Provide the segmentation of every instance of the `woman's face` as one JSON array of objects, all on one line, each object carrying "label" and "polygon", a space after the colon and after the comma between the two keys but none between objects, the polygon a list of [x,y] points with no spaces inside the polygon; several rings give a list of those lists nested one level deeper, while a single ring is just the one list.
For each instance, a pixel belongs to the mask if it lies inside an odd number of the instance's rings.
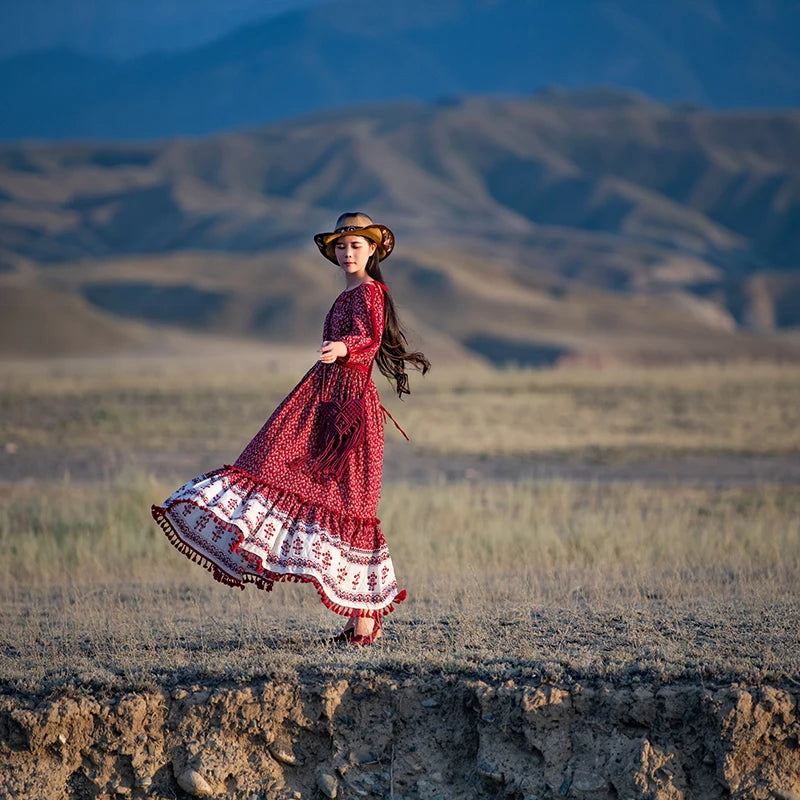
[{"label": "woman's face", "polygon": [[335,251],[338,264],[346,273],[362,277],[366,277],[366,266],[370,256],[376,251],[377,244],[361,236],[353,235],[346,235],[337,239],[335,243]]}]

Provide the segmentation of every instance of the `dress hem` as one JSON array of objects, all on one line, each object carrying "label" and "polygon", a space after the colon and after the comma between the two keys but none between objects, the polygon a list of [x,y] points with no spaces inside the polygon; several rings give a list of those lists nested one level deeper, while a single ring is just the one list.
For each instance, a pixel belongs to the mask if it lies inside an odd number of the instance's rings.
[{"label": "dress hem", "polygon": [[151,505],[151,514],[172,545],[193,562],[210,572],[215,580],[225,585],[243,590],[248,583],[267,592],[272,591],[274,582],[300,582],[314,584],[321,601],[328,609],[337,614],[350,617],[371,617],[377,619],[394,611],[395,604],[404,601],[407,596],[406,589],[399,591],[387,605],[377,609],[365,609],[342,605],[334,601],[326,594],[320,581],[312,575],[276,572],[262,568],[258,574],[246,572],[240,577],[232,575],[183,539],[166,516],[167,509],[161,506]]}]

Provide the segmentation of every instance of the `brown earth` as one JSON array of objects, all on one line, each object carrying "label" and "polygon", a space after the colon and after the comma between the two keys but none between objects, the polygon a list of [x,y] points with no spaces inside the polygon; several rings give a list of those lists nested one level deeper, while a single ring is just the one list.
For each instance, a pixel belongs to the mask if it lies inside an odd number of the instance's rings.
[{"label": "brown earth", "polygon": [[299,680],[264,679],[246,685],[180,686],[110,696],[62,692],[48,697],[0,696],[0,795],[44,800],[124,797],[183,798],[193,796],[240,798],[376,797],[403,798],[659,798],[796,798],[800,790],[798,687],[638,683],[616,684],[610,680],[551,685],[508,681],[492,684],[463,675],[369,675],[362,672],[340,679],[310,674]]}]

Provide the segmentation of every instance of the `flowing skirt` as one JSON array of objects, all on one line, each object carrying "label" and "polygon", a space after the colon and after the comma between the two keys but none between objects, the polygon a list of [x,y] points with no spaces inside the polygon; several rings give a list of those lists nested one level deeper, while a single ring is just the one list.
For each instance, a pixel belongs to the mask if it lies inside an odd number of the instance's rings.
[{"label": "flowing skirt", "polygon": [[376,616],[389,613],[407,593],[398,590],[391,558],[387,546],[373,548],[380,520],[350,518],[308,502],[294,494],[265,487],[246,473],[230,465],[193,478],[170,496],[162,506],[153,506],[152,513],[172,543],[180,550],[213,573],[214,578],[226,584],[243,588],[247,582],[269,591],[275,581],[293,580],[313,583],[325,605],[334,612],[345,615]]},{"label": "flowing skirt", "polygon": [[[176,548],[211,572],[218,581],[243,588],[248,582],[269,592],[276,581],[294,580],[313,583],[326,607],[341,615],[379,617],[389,613],[407,594],[398,588],[391,556],[375,512],[379,495],[383,450],[383,423],[377,392],[371,379],[354,387],[365,397],[368,409],[364,444],[348,457],[347,467],[340,479],[321,482],[290,466],[313,438],[315,419],[309,412],[320,386],[321,367],[312,369],[279,406],[232,466],[227,464],[189,480],[159,505],[152,506],[152,515]],[[358,379],[341,370],[345,396],[354,390],[347,382]]]}]

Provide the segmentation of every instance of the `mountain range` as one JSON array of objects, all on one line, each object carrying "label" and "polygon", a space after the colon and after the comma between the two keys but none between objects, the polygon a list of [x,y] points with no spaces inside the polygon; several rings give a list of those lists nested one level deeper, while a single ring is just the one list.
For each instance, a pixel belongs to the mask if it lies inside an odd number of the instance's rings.
[{"label": "mountain range", "polygon": [[223,3],[212,0],[72,0],[68,3],[60,3],[49,0],[0,0],[0,57],[4,58],[28,52],[65,47],[86,55],[101,56],[116,62],[156,52],[176,52],[199,46],[244,25],[323,0],[227,0]]},{"label": "mountain range", "polygon": [[398,244],[384,271],[411,329],[443,358],[533,363],[607,359],[640,360],[764,356],[796,359],[800,342],[800,111],[716,111],[665,105],[631,90],[575,90],[550,90],[527,99],[478,96],[435,102],[391,102],[328,111],[238,132],[157,142],[25,142],[0,146],[0,341],[5,355],[67,353],[142,346],[144,331],[191,331],[252,341],[315,342],[321,318],[342,283],[335,267],[321,259],[310,237],[331,228],[341,210],[362,210],[394,229]]},{"label": "mountain range", "polygon": [[629,0],[572,0],[563,4],[535,0],[408,0],[401,4],[380,0],[339,0],[298,9],[246,24],[212,41],[176,50],[166,49],[122,61],[62,48],[23,53],[0,60],[0,139],[144,139],[206,134],[291,118],[320,110],[399,100],[454,100],[477,92],[526,97],[548,88],[576,88],[594,85],[634,89],[663,102],[722,108],[795,108],[800,102],[800,4],[793,0],[673,0],[667,4]]}]

